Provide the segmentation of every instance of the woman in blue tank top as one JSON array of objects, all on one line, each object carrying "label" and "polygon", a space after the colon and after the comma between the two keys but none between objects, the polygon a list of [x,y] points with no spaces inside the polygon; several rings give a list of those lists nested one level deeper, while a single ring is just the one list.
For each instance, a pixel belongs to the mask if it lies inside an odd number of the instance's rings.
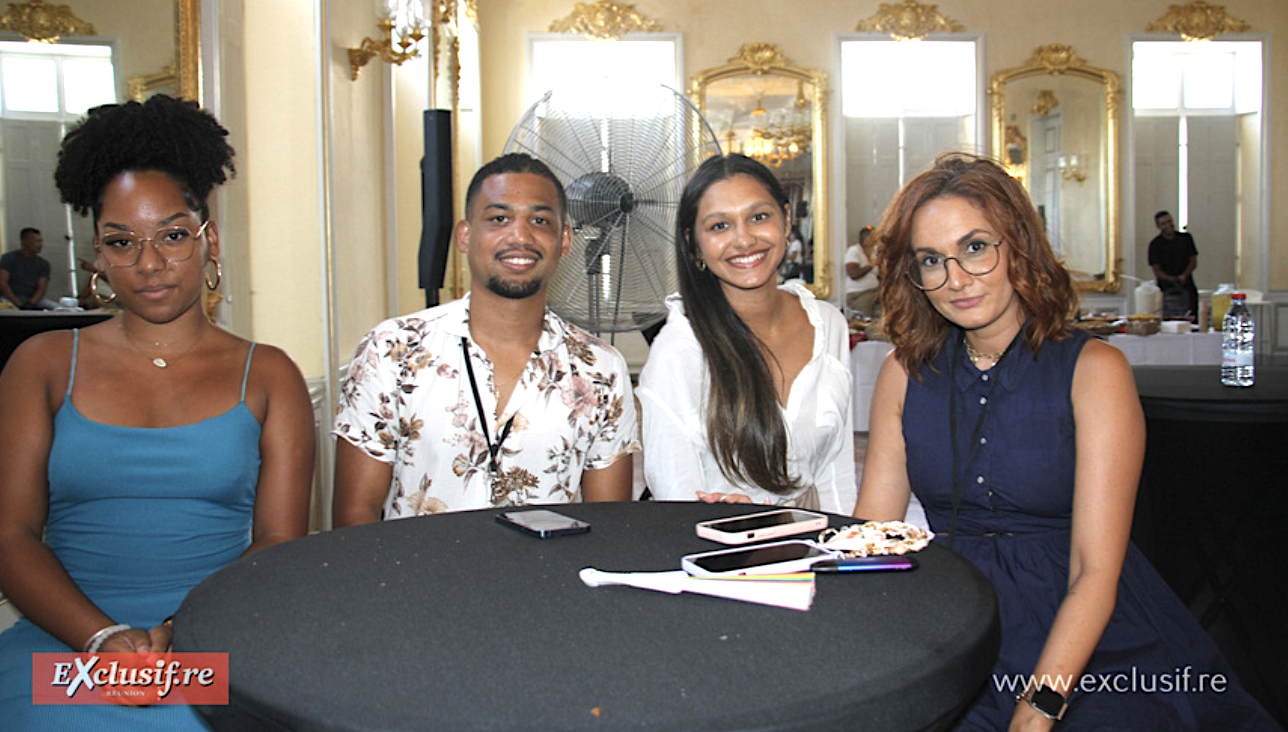
[{"label": "woman in blue tank top", "polygon": [[[1129,730],[1274,729],[1268,714],[1241,688],[1209,637],[1129,540],[1135,496],[1144,454],[1144,420],[1129,364],[1118,350],[1067,325],[1077,305],[1077,294],[1045,237],[1044,226],[1021,185],[990,160],[949,154],[908,184],[889,205],[877,230],[884,328],[897,349],[881,370],[873,400],[870,440],[855,516],[875,520],[902,519],[912,491],[920,498],[937,538],[968,559],[991,580],[997,595],[1003,640],[993,676],[959,721],[958,730],[1048,730],[1063,716],[1059,729]],[[1221,690],[1173,689],[1180,668],[1226,680]],[[1147,680],[1153,692],[1118,692],[1127,679]]]},{"label": "woman in blue tank top", "polygon": [[120,304],[120,316],[80,331],[49,332],[24,341],[0,375],[0,466],[0,588],[25,617],[0,636],[0,717],[6,729],[177,729],[202,726],[192,709],[180,706],[36,706],[32,704],[32,652],[168,652],[172,633],[167,622],[191,587],[235,558],[306,533],[314,447],[312,405],[295,363],[278,349],[248,342],[211,324],[203,307],[204,294],[219,285],[219,228],[209,217],[207,197],[234,167],[225,129],[194,104],[156,95],[146,102],[97,107],[65,136],[55,177],[64,202],[94,219],[97,271],[91,284],[98,300]]}]

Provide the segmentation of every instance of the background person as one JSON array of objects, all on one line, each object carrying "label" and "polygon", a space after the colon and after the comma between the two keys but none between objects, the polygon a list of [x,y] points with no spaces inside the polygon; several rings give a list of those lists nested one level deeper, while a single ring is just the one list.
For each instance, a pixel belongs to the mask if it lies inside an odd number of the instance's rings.
[{"label": "background person", "polygon": [[791,221],[787,195],[776,177],[763,165],[742,155],[732,154],[706,160],[684,188],[677,215],[676,246],[680,292],[667,298],[668,321],[652,345],[638,391],[643,411],[645,481],[655,498],[665,500],[751,501],[849,514],[855,495],[848,329],[845,319],[832,305],[818,301],[798,279],[778,286],[776,274],[787,250]]},{"label": "background person", "polygon": [[858,243],[847,248],[844,264],[846,274],[845,291],[846,306],[852,311],[875,317],[879,314],[879,280],[873,261],[873,253],[871,243],[872,226],[865,226],[859,233]]},{"label": "background person", "polygon": [[[877,230],[885,329],[896,349],[881,371],[873,401],[871,435],[855,517],[872,520],[901,519],[912,491],[921,499],[934,532],[988,576],[997,594],[1003,641],[993,677],[960,722],[959,729],[1050,730],[1065,701],[1070,705],[1059,729],[1124,730],[1274,729],[1271,720],[1241,688],[1206,633],[1128,538],[1144,450],[1144,420],[1130,367],[1120,351],[1067,324],[1078,302],[1071,280],[1052,252],[1040,219],[1019,183],[988,159],[949,154],[906,186],[889,205]],[[1196,673],[1222,673],[1231,683],[1224,693],[1077,693],[1071,684],[1086,674],[1158,679],[1191,666]],[[1028,680],[1032,703],[1014,698]]]},{"label": "background person", "polygon": [[1148,245],[1148,262],[1156,277],[1157,284],[1164,296],[1164,317],[1183,316],[1196,317],[1198,312],[1198,291],[1191,275],[1197,266],[1197,251],[1192,234],[1176,231],[1173,218],[1168,211],[1159,211],[1155,216],[1155,223],[1160,232]]},{"label": "background person", "polygon": [[28,227],[20,231],[20,249],[9,252],[0,257],[0,296],[22,309],[36,309],[51,310],[57,307],[57,303],[45,297],[51,271],[49,262],[39,255],[43,248],[43,236],[39,230]]},{"label": "background person", "polygon": [[546,287],[572,242],[564,190],[554,173],[542,162],[524,154],[506,154],[477,171],[466,193],[466,217],[455,226],[456,248],[467,256],[472,286],[466,298],[379,324],[359,344],[343,385],[334,432],[338,439],[333,519],[337,527],[445,511],[534,504],[631,500],[633,483],[633,452],[638,449],[635,411],[627,363],[613,347],[565,321],[546,306]]},{"label": "background person", "polygon": [[250,343],[211,324],[200,309],[204,290],[218,285],[219,232],[205,201],[231,170],[233,152],[216,120],[190,103],[155,95],[146,102],[98,106],[64,137],[54,178],[66,204],[93,217],[100,297],[108,279],[122,315],[85,329],[42,333],[23,342],[0,374],[0,398],[6,413],[0,431],[0,588],[25,617],[0,636],[0,719],[7,730],[166,730],[206,728],[194,712],[186,706],[32,706],[32,652],[164,652],[170,648],[171,630],[163,620],[174,613],[190,588],[237,557],[305,534],[307,527],[314,447],[312,406],[301,375],[289,358],[275,347]]}]

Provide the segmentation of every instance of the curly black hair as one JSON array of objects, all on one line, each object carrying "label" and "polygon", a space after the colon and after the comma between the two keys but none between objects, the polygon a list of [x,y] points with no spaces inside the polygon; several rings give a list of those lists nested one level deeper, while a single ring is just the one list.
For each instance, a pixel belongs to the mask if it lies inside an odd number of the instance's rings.
[{"label": "curly black hair", "polygon": [[233,148],[225,141],[228,133],[209,112],[200,109],[196,103],[156,94],[143,103],[108,104],[94,108],[64,136],[54,176],[63,201],[82,215],[92,212],[96,223],[101,210],[103,193],[110,182],[125,171],[159,171],[170,175],[182,185],[187,203],[205,219],[209,217],[208,197],[215,186],[223,183],[235,173]]}]

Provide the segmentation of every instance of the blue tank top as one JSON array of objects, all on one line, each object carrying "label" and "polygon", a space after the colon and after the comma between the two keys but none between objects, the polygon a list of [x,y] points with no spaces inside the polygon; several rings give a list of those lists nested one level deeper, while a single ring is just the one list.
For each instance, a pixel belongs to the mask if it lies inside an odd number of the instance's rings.
[{"label": "blue tank top", "polygon": [[239,402],[225,413],[193,424],[163,428],[122,427],[90,421],[77,410],[72,399],[79,340],[75,332],[67,392],[54,420],[54,437],[48,465],[49,495],[46,542],[84,593],[117,622],[149,628],[174,612],[189,589],[213,572],[237,558],[249,544],[260,459],[259,446],[261,427],[244,402],[254,343],[247,356]]}]

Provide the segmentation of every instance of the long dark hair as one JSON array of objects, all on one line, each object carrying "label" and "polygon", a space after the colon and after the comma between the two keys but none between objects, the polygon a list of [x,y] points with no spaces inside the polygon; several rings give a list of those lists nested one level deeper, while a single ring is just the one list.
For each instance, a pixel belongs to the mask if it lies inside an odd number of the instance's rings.
[{"label": "long dark hair", "polygon": [[771,357],[765,345],[739,317],[726,299],[720,281],[700,264],[701,258],[694,230],[701,198],[713,184],[744,174],[760,183],[788,216],[788,196],[777,178],[763,165],[743,155],[712,156],[702,164],[684,188],[677,213],[675,241],[680,293],[683,297],[686,313],[705,357],[710,384],[705,419],[708,442],[724,476],[732,482],[746,482],[776,494],[787,494],[800,489],[799,480],[788,473],[786,428],[781,415],[774,383],[767,359]]},{"label": "long dark hair", "polygon": [[1029,347],[1035,354],[1047,338],[1059,339],[1068,335],[1067,321],[1079,302],[1070,277],[1053,252],[1042,221],[1022,186],[992,160],[963,153],[947,153],[937,158],[933,167],[910,181],[889,204],[875,233],[881,275],[880,294],[884,331],[896,347],[900,363],[913,375],[939,353],[951,324],[935,310],[926,294],[914,286],[906,273],[913,254],[911,243],[912,220],[919,209],[930,200],[947,197],[962,198],[977,207],[995,230],[1000,233],[1007,249],[1008,277],[1018,297],[1027,320],[1024,333]]}]

